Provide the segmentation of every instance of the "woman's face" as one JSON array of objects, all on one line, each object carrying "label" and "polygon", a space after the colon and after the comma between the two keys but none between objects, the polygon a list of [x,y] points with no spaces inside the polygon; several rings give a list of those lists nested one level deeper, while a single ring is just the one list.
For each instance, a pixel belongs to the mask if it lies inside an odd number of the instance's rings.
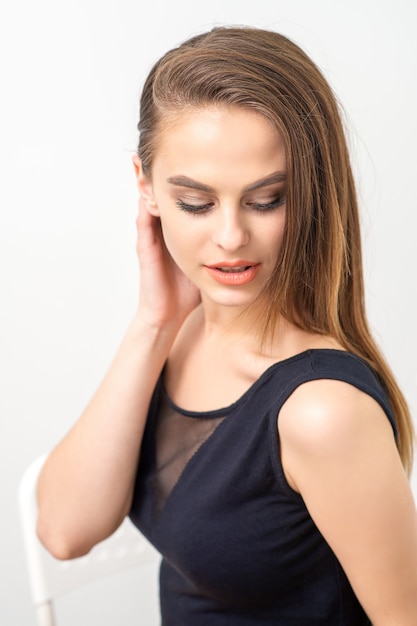
[{"label": "woman's face", "polygon": [[209,300],[222,305],[244,307],[251,303],[261,291],[273,271],[282,243],[285,222],[286,182],[286,162],[283,142],[279,134],[263,116],[244,108],[204,108],[178,115],[159,138],[152,169],[152,182],[147,184],[156,206],[149,209],[160,218],[166,246],[179,267],[200,289],[203,300]]}]

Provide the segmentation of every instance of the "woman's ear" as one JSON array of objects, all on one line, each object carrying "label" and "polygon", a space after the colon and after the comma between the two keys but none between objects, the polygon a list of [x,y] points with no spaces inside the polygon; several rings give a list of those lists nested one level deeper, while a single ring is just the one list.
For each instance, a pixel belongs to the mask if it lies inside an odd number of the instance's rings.
[{"label": "woman's ear", "polygon": [[159,211],[154,197],[152,183],[150,179],[144,174],[142,165],[140,157],[138,155],[134,155],[132,159],[133,164],[139,192],[141,196],[145,201],[147,205],[149,211],[153,216],[159,217]]}]

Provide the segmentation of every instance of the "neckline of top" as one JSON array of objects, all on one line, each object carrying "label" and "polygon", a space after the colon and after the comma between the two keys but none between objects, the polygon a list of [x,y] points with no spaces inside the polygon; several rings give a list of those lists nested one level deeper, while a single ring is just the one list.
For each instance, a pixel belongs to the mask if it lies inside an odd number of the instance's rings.
[{"label": "neckline of top", "polygon": [[264,380],[270,376],[275,370],[286,366],[298,360],[304,359],[314,354],[325,354],[333,356],[341,355],[356,359],[367,365],[366,361],[359,356],[351,352],[339,349],[325,348],[313,348],[276,362],[270,365],[248,388],[237,400],[227,406],[216,409],[201,411],[188,410],[181,407],[174,402],[169,395],[165,387],[162,374],[160,380],[160,385],[165,399],[169,406],[178,413],[187,417],[206,418],[226,417],[231,412],[237,408],[240,404],[245,402],[248,397],[254,393],[259,386],[263,384]]}]

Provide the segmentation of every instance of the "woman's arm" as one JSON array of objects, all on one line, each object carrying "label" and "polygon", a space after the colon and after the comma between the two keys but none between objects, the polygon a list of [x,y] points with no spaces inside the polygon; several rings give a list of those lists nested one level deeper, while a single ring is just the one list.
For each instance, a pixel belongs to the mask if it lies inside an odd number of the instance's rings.
[{"label": "woman's arm", "polygon": [[190,284],[171,259],[163,243],[159,220],[151,215],[142,201],[137,222],[138,232],[137,247],[141,270],[141,287],[138,311],[124,338],[116,356],[102,383],[81,417],[48,458],[40,475],[38,486],[38,534],[47,549],[58,558],[67,559],[83,555],[115,530],[129,511],[141,442],[151,396],[157,380],[178,331],[189,312],[197,305],[199,298],[197,290]]},{"label": "woman's arm", "polygon": [[342,565],[358,598],[374,626],[417,626],[417,515],[412,493],[397,451],[391,425],[380,407],[373,399],[350,385],[339,381],[319,380],[300,386],[283,407],[279,422],[283,463],[290,485],[301,494],[312,517]]}]

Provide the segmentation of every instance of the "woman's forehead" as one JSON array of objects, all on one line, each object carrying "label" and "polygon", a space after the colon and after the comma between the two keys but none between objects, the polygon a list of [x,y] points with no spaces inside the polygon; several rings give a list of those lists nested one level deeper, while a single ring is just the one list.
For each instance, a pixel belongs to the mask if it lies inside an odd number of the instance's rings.
[{"label": "woman's forehead", "polygon": [[158,129],[154,154],[159,151],[164,152],[181,148],[182,150],[191,151],[196,154],[200,148],[204,150],[211,148],[220,152],[235,152],[244,154],[251,150],[270,150],[283,152],[284,142],[280,133],[265,116],[248,108],[233,106],[205,106],[191,108],[184,111],[169,111],[160,118],[158,125]]},{"label": "woman's forehead", "polygon": [[206,108],[193,111],[189,116],[183,112],[172,118],[166,128],[161,128],[154,154],[153,173],[165,179],[184,176],[207,184],[214,187],[218,186],[235,188],[237,185],[248,186],[277,172],[286,173],[286,159],[284,145],[281,136],[265,117],[247,109],[239,108]]}]

